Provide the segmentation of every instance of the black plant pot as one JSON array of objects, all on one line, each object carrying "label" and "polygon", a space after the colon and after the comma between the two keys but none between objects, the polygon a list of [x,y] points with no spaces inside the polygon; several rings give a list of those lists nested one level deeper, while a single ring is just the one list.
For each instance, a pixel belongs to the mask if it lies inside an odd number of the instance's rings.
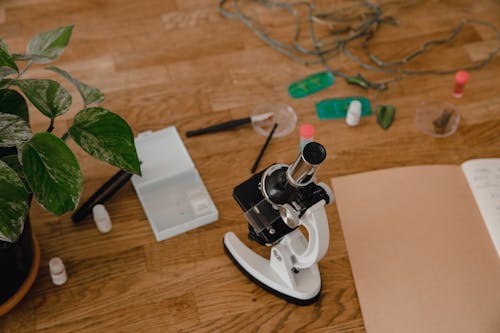
[{"label": "black plant pot", "polygon": [[[29,290],[33,284],[37,275],[40,262],[40,251],[38,243],[32,231],[29,214],[25,218],[23,231],[17,241],[12,243],[0,241],[0,317],[12,309],[25,295]],[[7,147],[9,148],[0,147],[0,158],[17,155],[17,151],[16,147]],[[32,195],[28,199],[28,205],[31,206]]]},{"label": "black plant pot", "polygon": [[13,296],[18,291],[29,275],[31,270],[35,253],[34,250],[34,243],[30,221],[28,216],[25,221],[24,229],[20,237],[17,242],[11,243],[0,241],[0,265],[1,269],[0,280],[0,305],[3,304]]}]

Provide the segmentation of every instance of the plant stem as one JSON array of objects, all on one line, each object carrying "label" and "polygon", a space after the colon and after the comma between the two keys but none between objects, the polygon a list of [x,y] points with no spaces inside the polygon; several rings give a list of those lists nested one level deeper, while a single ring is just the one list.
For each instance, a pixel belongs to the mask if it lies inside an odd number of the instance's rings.
[{"label": "plant stem", "polygon": [[16,80],[20,78],[31,66],[33,63],[33,62],[31,59],[21,72],[19,72],[18,76],[17,74]]},{"label": "plant stem", "polygon": [[51,133],[53,131],[54,127],[53,124],[54,126],[54,122],[55,118],[53,117],[51,117],[51,120],[49,126],[47,130],[48,133]]},{"label": "plant stem", "polygon": [[34,62],[30,60],[26,66],[25,66],[21,72],[19,72],[15,79],[13,79],[9,82],[5,88],[6,89],[10,87],[13,83],[13,82],[17,80],[30,68],[33,63]]},{"label": "plant stem", "polygon": [[68,131],[67,131],[62,135],[61,140],[66,141],[69,137],[70,135]]}]

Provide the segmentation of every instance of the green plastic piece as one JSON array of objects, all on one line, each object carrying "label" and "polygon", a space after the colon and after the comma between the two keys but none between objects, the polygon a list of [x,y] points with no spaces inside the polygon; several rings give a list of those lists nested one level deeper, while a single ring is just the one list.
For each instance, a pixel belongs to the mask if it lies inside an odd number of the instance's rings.
[{"label": "green plastic piece", "polygon": [[394,119],[395,111],[396,111],[393,105],[379,105],[377,108],[377,123],[384,129],[388,129],[391,125]]},{"label": "green plastic piece", "polygon": [[293,83],[288,87],[288,91],[291,97],[296,98],[302,98],[317,92],[326,88],[330,86],[334,83],[334,77],[332,73],[328,72],[320,72],[307,77],[302,80]]},{"label": "green plastic piece", "polygon": [[372,114],[370,102],[367,98],[363,97],[348,97],[346,98],[337,98],[333,99],[323,100],[316,104],[316,111],[317,115],[320,120],[329,119],[345,118],[347,113],[348,108],[350,104],[353,100],[357,100],[361,102],[362,108],[361,116],[368,116]]}]

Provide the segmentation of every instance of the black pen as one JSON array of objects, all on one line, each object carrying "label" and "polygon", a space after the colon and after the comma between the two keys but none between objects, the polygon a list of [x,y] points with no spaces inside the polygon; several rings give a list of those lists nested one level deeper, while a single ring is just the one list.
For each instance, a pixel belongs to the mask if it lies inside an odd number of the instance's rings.
[{"label": "black pen", "polygon": [[247,124],[252,123],[257,123],[269,119],[273,117],[273,113],[271,112],[262,114],[256,115],[249,117],[233,120],[221,123],[207,127],[195,130],[187,131],[186,134],[187,137],[191,137],[206,134],[213,133],[221,131],[224,131]]},{"label": "black pen", "polygon": [[132,173],[121,170],[116,173],[107,181],[93,194],[75,211],[71,217],[74,223],[78,223],[91,213],[94,206],[98,204],[102,204],[109,200],[113,194],[117,192],[132,176]]},{"label": "black pen", "polygon": [[259,154],[253,166],[252,167],[251,172],[253,173],[255,172],[262,157],[278,125],[278,123],[275,123],[270,132]]}]

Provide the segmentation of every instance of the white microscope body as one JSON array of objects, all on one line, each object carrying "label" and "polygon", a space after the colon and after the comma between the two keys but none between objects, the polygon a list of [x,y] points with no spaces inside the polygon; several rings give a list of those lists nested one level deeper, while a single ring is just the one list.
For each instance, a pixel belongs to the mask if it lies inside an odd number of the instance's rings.
[{"label": "white microscope body", "polygon": [[[257,203],[258,197],[254,196],[253,202],[247,197],[250,184],[245,188],[235,188],[235,197],[243,209],[251,206],[245,213],[250,225],[250,238],[262,244],[271,245],[270,259],[263,258],[245,245],[232,231],[224,235],[224,248],[233,261],[249,278],[268,291],[292,303],[303,305],[313,304],[319,297],[321,290],[321,278],[317,263],[325,256],[329,243],[329,231],[325,205],[333,201],[333,194],[325,183],[314,184],[314,174],[318,165],[325,159],[326,153],[320,144],[314,142],[308,144],[295,163],[290,167],[278,164],[270,167],[260,174],[259,190],[263,195],[263,200]],[[308,241],[298,226],[303,226],[308,232]],[[252,202],[244,207],[245,200]]]}]

